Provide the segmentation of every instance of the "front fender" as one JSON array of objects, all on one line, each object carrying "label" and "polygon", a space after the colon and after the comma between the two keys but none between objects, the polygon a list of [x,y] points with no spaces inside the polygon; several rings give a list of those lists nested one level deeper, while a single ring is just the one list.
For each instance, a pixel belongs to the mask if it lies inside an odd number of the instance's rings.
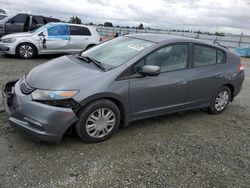
[{"label": "front fender", "polygon": [[109,92],[105,92],[101,93],[95,94],[86,98],[82,101],[80,103],[81,106],[83,107],[92,102],[101,99],[108,99],[112,101],[117,105],[120,110],[122,118],[122,121],[121,126],[123,127],[127,127],[130,121],[130,109],[128,103],[129,105],[128,99],[124,98],[117,94]]}]

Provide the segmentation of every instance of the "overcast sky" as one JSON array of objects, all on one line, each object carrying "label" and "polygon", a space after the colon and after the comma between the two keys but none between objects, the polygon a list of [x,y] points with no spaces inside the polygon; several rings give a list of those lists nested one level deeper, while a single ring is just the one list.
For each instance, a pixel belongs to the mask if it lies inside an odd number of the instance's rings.
[{"label": "overcast sky", "polygon": [[114,25],[138,25],[141,21],[145,26],[168,29],[167,28],[200,30],[205,31],[217,31],[233,33],[240,33],[242,32],[250,34],[250,0],[55,0],[0,0],[0,7],[9,13],[24,12],[56,17],[68,21],[70,16],[79,16],[82,20],[83,23],[89,22],[100,23],[107,21],[113,22]]}]

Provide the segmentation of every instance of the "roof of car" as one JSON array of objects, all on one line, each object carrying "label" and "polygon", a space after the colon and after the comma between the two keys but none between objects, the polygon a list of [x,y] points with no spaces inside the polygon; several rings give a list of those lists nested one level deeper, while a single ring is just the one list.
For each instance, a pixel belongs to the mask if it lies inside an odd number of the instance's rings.
[{"label": "roof of car", "polygon": [[51,23],[47,23],[47,25],[65,25],[78,26],[82,27],[95,28],[94,26],[85,25],[81,24],[77,24],[62,22],[49,22]]},{"label": "roof of car", "polygon": [[211,43],[196,39],[186,37],[170,35],[162,34],[152,34],[144,33],[142,34],[134,34],[126,35],[126,36],[139,39],[145,40],[157,43],[161,43],[176,42],[193,42],[197,43],[204,44],[212,46],[223,49],[223,48],[217,45],[215,45]]}]

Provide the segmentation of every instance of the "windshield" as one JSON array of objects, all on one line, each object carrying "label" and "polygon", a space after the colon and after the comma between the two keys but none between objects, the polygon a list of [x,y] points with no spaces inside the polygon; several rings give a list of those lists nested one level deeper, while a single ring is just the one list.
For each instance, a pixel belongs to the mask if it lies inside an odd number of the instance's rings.
[{"label": "windshield", "polygon": [[156,43],[148,41],[122,36],[99,45],[91,49],[86,51],[81,54],[82,56],[86,56],[96,60],[104,64],[112,67],[116,67],[124,63],[145,50]]}]

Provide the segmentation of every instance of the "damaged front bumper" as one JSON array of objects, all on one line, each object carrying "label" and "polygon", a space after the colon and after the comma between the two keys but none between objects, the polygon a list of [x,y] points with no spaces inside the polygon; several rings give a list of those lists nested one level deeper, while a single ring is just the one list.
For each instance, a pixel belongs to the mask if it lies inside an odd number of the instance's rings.
[{"label": "damaged front bumper", "polygon": [[31,95],[23,94],[20,89],[20,81],[17,80],[6,83],[4,87],[2,92],[4,104],[4,108],[9,117],[10,123],[28,135],[38,140],[42,140],[50,142],[59,142],[68,128],[74,123],[76,122],[78,118],[72,110],[73,109],[68,108],[52,106],[33,101]]}]

